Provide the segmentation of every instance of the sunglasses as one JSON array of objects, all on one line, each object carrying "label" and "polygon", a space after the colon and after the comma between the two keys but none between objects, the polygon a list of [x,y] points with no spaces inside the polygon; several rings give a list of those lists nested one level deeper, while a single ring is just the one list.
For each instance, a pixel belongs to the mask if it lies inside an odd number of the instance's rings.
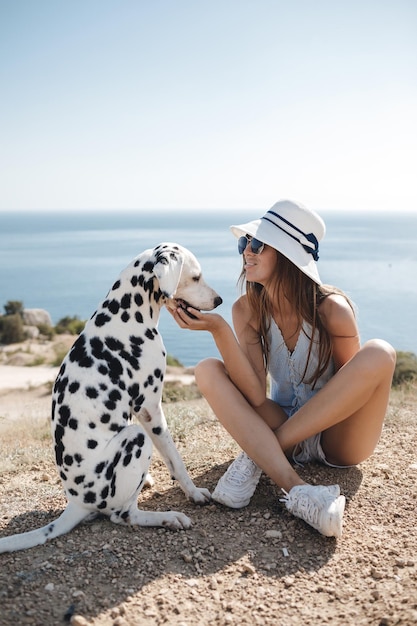
[{"label": "sunglasses", "polygon": [[257,239],[256,239],[249,235],[241,236],[238,240],[238,250],[239,254],[243,254],[246,248],[249,243],[251,244],[251,252],[256,255],[261,254],[264,249],[265,244]]}]

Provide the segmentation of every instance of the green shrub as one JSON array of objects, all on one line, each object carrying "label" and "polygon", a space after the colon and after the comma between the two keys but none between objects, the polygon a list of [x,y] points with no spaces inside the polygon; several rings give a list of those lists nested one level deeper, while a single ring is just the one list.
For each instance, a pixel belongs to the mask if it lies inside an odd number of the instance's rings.
[{"label": "green shrub", "polygon": [[54,337],[55,332],[54,328],[46,324],[40,324],[37,326],[40,332],[40,334],[50,340]]},{"label": "green shrub", "polygon": [[71,317],[67,316],[58,321],[57,325],[55,326],[55,330],[57,334],[64,334],[79,335],[83,330],[86,322],[81,320],[76,316]]},{"label": "green shrub", "polygon": [[8,316],[19,314],[23,319],[23,314],[24,306],[22,301],[8,301],[5,306],[4,304],[5,315]]},{"label": "green shrub", "polygon": [[183,367],[182,363],[177,359],[171,355],[168,354],[166,358],[166,362],[168,366],[179,367]]},{"label": "green shrub", "polygon": [[411,352],[407,352],[397,351],[397,360],[393,378],[393,386],[399,386],[404,382],[413,380],[417,380],[417,355]]},{"label": "green shrub", "polygon": [[14,314],[9,314],[0,318],[0,339],[1,343],[6,344],[19,343],[24,341],[25,337],[23,327],[23,320],[19,312]]}]

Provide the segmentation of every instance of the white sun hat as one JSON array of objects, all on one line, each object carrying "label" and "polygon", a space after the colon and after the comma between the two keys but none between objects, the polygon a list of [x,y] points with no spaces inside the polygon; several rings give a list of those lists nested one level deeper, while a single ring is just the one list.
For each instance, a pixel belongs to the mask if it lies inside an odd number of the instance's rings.
[{"label": "white sun hat", "polygon": [[315,212],[298,203],[287,200],[280,200],[262,218],[243,224],[230,226],[231,230],[237,238],[242,236],[249,235],[274,248],[281,253],[316,283],[321,284],[320,278],[317,266],[319,243],[325,235],[325,224],[321,217]]}]

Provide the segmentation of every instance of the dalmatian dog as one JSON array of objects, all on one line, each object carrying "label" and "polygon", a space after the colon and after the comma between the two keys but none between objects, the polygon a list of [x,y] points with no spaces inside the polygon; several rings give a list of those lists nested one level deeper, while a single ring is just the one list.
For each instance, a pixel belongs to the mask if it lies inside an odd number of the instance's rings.
[{"label": "dalmatian dog", "polygon": [[173,478],[177,480],[188,498],[198,504],[206,504],[212,496],[207,489],[195,487],[169,433],[161,405],[161,397],[166,365],[166,352],[157,326],[162,306],[186,308],[188,304],[199,310],[212,310],[223,302],[221,297],[204,282],[198,261],[190,251],[175,243],[163,243],[138,255],[122,272],[64,359],[54,385],[52,404],[51,426],[57,466],[68,502],[64,511],[56,520],[39,529],[0,539],[0,552],[9,552],[34,547],[68,532],[79,523],[100,513],[108,516],[113,522],[126,525],[161,526],[172,529],[188,529],[192,521],[181,512],[151,512],[139,510],[137,506],[138,495],[149,477],[148,471],[153,444],[157,447]]}]

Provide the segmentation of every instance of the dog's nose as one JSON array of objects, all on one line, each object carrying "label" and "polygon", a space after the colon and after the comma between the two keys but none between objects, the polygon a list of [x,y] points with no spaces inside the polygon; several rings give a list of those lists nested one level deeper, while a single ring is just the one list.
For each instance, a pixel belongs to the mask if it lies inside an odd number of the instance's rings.
[{"label": "dog's nose", "polygon": [[221,305],[223,301],[221,297],[219,296],[217,296],[214,300],[214,308],[215,308],[220,305]]}]

